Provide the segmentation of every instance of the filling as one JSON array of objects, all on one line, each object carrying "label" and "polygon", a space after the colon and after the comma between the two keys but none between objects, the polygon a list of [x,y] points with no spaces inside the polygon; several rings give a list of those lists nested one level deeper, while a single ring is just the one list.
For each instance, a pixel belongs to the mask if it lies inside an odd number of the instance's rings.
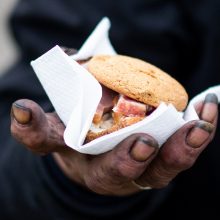
[{"label": "filling", "polygon": [[105,130],[111,128],[114,124],[119,124],[124,121],[132,121],[136,122],[141,120],[151,113],[154,109],[154,107],[148,105],[137,101],[130,98],[124,95],[118,93],[102,85],[102,97],[98,106],[95,114],[93,120],[92,127],[91,125],[90,131],[97,133]]}]

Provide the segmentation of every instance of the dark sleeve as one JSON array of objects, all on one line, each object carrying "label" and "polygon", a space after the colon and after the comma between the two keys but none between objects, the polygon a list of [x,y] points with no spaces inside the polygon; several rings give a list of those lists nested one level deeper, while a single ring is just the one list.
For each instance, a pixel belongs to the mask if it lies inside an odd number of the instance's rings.
[{"label": "dark sleeve", "polygon": [[[218,24],[219,18],[219,1],[202,1],[198,4],[190,4],[191,1],[164,1],[157,0],[147,1],[117,1],[109,1],[93,0],[89,1],[81,0],[76,1],[44,0],[21,0],[12,18],[13,31],[22,51],[22,61],[15,65],[0,81],[0,215],[2,219],[75,219],[79,220],[124,218],[129,219],[150,219],[154,214],[156,219],[186,219],[188,215],[202,219],[203,216],[216,216],[218,209],[218,204],[213,201],[218,200],[220,180],[218,171],[219,163],[218,155],[220,142],[218,133],[216,139],[198,161],[193,169],[184,174],[180,175],[178,179],[163,190],[153,190],[126,197],[108,197],[95,194],[71,182],[58,168],[51,155],[44,157],[37,156],[28,151],[10,136],[10,108],[13,101],[20,98],[29,98],[39,103],[47,111],[53,108],[29,65],[29,61],[36,58],[56,44],[78,48],[103,15],[109,16],[112,22],[111,38],[117,50],[122,53],[142,58],[152,62],[172,74],[185,85],[190,94],[194,95],[209,86],[219,83],[219,32]],[[208,2],[212,3],[212,8],[208,7]]]},{"label": "dark sleeve", "polygon": [[[15,38],[21,51],[22,56],[29,61],[35,59],[43,53],[50,49],[55,45],[70,47],[79,48],[101,16],[97,16],[93,19],[89,19],[89,13],[95,13],[90,8],[90,3],[83,0],[63,0],[65,1],[57,0],[40,0],[36,1],[32,0],[20,0],[15,8],[10,20],[13,35]],[[93,26],[90,26],[92,22]]]}]

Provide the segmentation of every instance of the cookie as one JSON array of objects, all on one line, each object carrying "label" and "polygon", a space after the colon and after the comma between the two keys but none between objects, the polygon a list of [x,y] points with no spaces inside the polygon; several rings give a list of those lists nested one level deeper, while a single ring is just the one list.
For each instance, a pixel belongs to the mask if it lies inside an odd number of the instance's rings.
[{"label": "cookie", "polygon": [[121,94],[123,94],[131,98],[144,103],[150,105],[154,107],[158,107],[161,102],[171,103],[175,106],[178,111],[184,110],[187,104],[188,100],[188,96],[185,89],[178,81],[168,74],[159,68],[149,63],[139,59],[121,55],[99,55],[93,57],[88,63],[88,69],[91,74],[102,84],[111,89]]}]

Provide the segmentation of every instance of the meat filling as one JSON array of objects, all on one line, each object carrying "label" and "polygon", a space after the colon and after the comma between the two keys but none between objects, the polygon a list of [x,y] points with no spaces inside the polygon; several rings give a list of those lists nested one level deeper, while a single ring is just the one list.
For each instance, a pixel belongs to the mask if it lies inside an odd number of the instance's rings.
[{"label": "meat filling", "polygon": [[99,132],[110,128],[115,124],[117,124],[126,118],[128,119],[128,118],[132,120],[136,118],[138,118],[139,121],[141,117],[142,119],[148,115],[148,113],[152,111],[154,108],[150,106],[132,99],[124,95],[119,94],[108,88],[102,85],[102,92],[103,94],[100,102],[97,108],[90,130],[94,132]]}]

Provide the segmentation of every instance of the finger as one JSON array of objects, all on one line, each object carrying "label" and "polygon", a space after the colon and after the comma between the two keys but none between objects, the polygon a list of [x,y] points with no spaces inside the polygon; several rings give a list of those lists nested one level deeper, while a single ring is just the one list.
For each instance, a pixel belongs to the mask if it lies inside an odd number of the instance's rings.
[{"label": "finger", "polygon": [[115,148],[110,152],[99,156],[92,160],[89,166],[88,175],[85,176],[85,181],[87,186],[94,191],[103,194],[113,194],[122,195],[140,190],[131,182],[135,179],[142,174],[146,167],[152,160],[156,155],[158,151],[158,144],[153,138],[146,134],[135,134],[130,136],[123,141]]},{"label": "finger", "polygon": [[215,127],[214,132],[212,132],[211,137],[212,139],[214,136],[217,125],[218,115],[218,100],[217,96],[213,93],[210,93],[206,95],[204,102],[200,102],[196,107],[197,107],[197,112],[201,119],[208,122],[212,123]]},{"label": "finger", "polygon": [[218,99],[216,95],[212,93],[208,94],[207,94],[205,98],[204,103],[201,110],[200,114],[200,118],[205,121],[212,123],[214,123],[215,120],[218,115]]},{"label": "finger", "polygon": [[149,165],[143,175],[136,180],[136,184],[137,183],[142,186],[148,186],[154,188],[160,188],[164,187],[180,172],[189,168],[193,165],[200,154],[205,148],[211,140],[212,136],[211,134],[214,129],[213,125],[207,122],[203,121],[193,121],[188,123],[180,129],[170,138],[168,140],[161,149],[157,156]]},{"label": "finger", "polygon": [[197,121],[189,123],[173,135],[167,142],[163,147],[159,153],[157,158],[148,166],[147,170],[136,182],[143,186],[149,186],[153,187],[160,188],[167,185],[176,175],[182,171],[187,169],[193,165],[198,157],[212,139],[213,138],[218,116],[218,100],[215,94],[206,94],[205,100],[197,105],[197,112],[204,121]]},{"label": "finger", "polygon": [[45,154],[50,152],[62,150],[66,148],[63,140],[63,136],[64,126],[63,124],[55,113],[45,114],[41,107],[33,101],[29,100],[22,99],[17,101],[12,104],[11,113],[11,133],[17,140],[23,144],[29,149],[33,151],[38,153]]},{"label": "finger", "polygon": [[215,120],[215,118],[218,114],[218,98],[214,93],[210,93],[206,95],[204,101],[202,102],[197,103],[195,107],[196,109],[197,114],[199,115],[200,119],[211,123]]}]

